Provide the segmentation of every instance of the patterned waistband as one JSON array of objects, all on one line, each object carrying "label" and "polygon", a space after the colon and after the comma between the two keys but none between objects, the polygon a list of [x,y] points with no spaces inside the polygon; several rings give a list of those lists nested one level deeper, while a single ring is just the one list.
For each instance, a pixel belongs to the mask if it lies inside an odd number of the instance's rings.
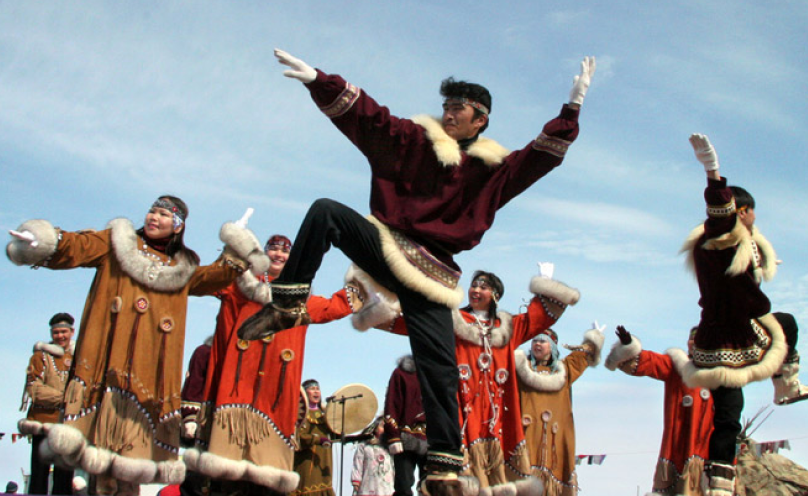
[{"label": "patterned waistband", "polygon": [[393,229],[389,230],[401,253],[413,267],[419,270],[422,274],[449,289],[455,289],[458,285],[461,273],[441,261],[423,246],[413,241],[403,234]]},{"label": "patterned waistband", "polygon": [[753,344],[745,348],[737,349],[721,348],[713,350],[706,350],[695,348],[693,352],[693,361],[697,366],[708,368],[722,366],[733,368],[738,368],[753,364],[759,363],[771,346],[772,342],[771,336],[768,330],[755,319],[750,321],[752,329],[755,335],[755,340]]}]

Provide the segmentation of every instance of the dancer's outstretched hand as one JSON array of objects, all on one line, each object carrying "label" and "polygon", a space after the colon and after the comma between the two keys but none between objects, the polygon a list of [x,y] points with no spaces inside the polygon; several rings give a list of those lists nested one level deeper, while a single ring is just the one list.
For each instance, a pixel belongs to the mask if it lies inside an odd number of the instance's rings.
[{"label": "dancer's outstretched hand", "polygon": [[24,231],[20,232],[15,230],[9,230],[9,234],[13,237],[19,240],[23,241],[27,241],[31,247],[35,247],[39,245],[34,234],[29,231]]},{"label": "dancer's outstretched hand", "polygon": [[280,49],[275,49],[274,54],[280,63],[291,68],[283,72],[284,76],[296,79],[304,83],[310,83],[316,79],[316,70],[301,60]]},{"label": "dancer's outstretched hand", "polygon": [[616,329],[615,333],[619,339],[622,345],[627,345],[631,343],[631,334],[627,331],[625,327],[619,324]]},{"label": "dancer's outstretched hand", "polygon": [[235,223],[238,227],[245,228],[247,226],[249,219],[254,212],[254,210],[252,207],[248,207],[243,216],[237,221]]},{"label": "dancer's outstretched hand", "polygon": [[594,75],[596,67],[595,56],[586,56],[581,63],[581,70],[580,74],[574,77],[572,88],[570,92],[569,102],[572,104],[582,105],[593,75]]},{"label": "dancer's outstretched hand", "polygon": [[689,140],[693,148],[697,159],[703,164],[705,172],[716,171],[719,169],[719,164],[717,154],[714,148],[706,135],[695,133],[690,136]]},{"label": "dancer's outstretched hand", "polygon": [[542,278],[551,279],[553,278],[554,270],[554,263],[550,262],[538,262],[537,264],[539,268],[539,274]]}]

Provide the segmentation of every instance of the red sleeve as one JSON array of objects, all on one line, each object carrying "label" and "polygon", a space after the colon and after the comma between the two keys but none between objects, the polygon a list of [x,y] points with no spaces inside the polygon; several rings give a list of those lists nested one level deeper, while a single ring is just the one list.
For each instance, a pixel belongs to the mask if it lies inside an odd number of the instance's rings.
[{"label": "red sleeve", "polygon": [[306,306],[313,323],[325,323],[340,319],[352,313],[352,310],[349,304],[346,291],[343,289],[333,294],[329,300],[319,296],[312,296],[307,302]]},{"label": "red sleeve", "polygon": [[672,360],[669,355],[656,353],[651,351],[644,350],[640,352],[638,365],[634,373],[635,376],[645,376],[664,381],[668,379],[675,372]]},{"label": "red sleeve", "polygon": [[531,301],[526,312],[513,316],[513,333],[512,342],[516,345],[524,343],[555,324],[556,320],[549,315],[542,304],[539,296],[535,296]]}]

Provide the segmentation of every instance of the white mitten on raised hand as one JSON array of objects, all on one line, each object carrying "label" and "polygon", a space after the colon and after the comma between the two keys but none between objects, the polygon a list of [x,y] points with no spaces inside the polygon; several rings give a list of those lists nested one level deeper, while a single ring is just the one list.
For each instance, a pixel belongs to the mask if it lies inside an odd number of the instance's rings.
[{"label": "white mitten on raised hand", "polygon": [[549,279],[553,279],[554,267],[554,263],[550,262],[538,262],[537,264],[539,268],[539,274],[542,278]]},{"label": "white mitten on raised hand", "polygon": [[717,154],[711,143],[706,135],[694,133],[690,136],[689,140],[694,150],[696,157],[703,164],[705,172],[715,171],[719,169],[719,164]]},{"label": "white mitten on raised hand", "polygon": [[254,209],[250,206],[245,212],[241,219],[240,219],[234,223],[237,226],[241,228],[246,228],[246,227],[248,223],[249,219],[254,212]]},{"label": "white mitten on raised hand", "polygon": [[581,70],[580,74],[574,77],[572,88],[570,92],[569,103],[573,104],[582,105],[592,77],[595,73],[596,65],[595,56],[586,56],[581,63]]},{"label": "white mitten on raised hand", "polygon": [[303,61],[292,56],[283,50],[275,49],[274,54],[280,63],[291,68],[283,72],[284,76],[296,79],[304,83],[310,83],[316,79],[316,71]]},{"label": "white mitten on raised hand", "polygon": [[14,230],[9,230],[9,234],[13,237],[19,240],[23,241],[27,241],[31,247],[38,247],[38,242],[34,234],[29,231],[25,230],[21,232]]}]

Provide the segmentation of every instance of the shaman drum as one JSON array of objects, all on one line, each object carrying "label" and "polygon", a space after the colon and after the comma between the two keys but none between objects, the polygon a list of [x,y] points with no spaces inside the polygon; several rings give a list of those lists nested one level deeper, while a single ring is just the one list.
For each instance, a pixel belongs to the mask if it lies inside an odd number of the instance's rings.
[{"label": "shaman drum", "polygon": [[352,434],[363,430],[375,419],[378,407],[378,401],[372,390],[365,385],[356,383],[347,385],[340,388],[329,399],[325,410],[326,422],[331,430],[337,434]]}]

